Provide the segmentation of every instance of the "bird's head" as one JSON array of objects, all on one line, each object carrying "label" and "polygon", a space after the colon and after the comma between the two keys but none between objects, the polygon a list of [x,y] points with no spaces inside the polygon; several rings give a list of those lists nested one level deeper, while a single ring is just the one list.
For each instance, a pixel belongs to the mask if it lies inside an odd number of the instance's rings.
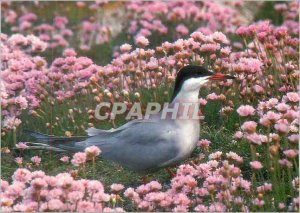
[{"label": "bird's head", "polygon": [[209,81],[221,81],[227,79],[234,79],[235,77],[227,75],[220,73],[214,73],[201,66],[191,65],[187,65],[180,69],[178,73],[175,81],[175,85],[174,92],[172,100],[176,97],[178,93],[182,91],[186,92],[195,91],[199,91],[199,90],[203,85]]}]

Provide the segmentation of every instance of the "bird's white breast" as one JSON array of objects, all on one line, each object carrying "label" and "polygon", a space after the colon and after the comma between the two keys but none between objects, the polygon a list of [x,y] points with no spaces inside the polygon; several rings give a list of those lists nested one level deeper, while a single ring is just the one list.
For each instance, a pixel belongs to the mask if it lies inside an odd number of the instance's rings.
[{"label": "bird's white breast", "polygon": [[182,157],[180,158],[185,158],[189,156],[192,152],[196,146],[197,143],[199,139],[199,135],[200,127],[199,121],[195,120],[194,121],[190,120],[185,120],[187,121],[180,121],[180,123],[178,123],[179,129],[179,135],[178,139],[177,144],[180,149],[180,153],[178,154]]}]

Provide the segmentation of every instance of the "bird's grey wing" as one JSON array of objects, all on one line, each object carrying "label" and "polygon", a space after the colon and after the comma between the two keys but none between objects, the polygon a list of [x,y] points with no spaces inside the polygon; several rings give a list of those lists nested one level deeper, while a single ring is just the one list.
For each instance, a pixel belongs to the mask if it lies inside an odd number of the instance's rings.
[{"label": "bird's grey wing", "polygon": [[156,121],[148,119],[150,120],[135,119],[137,120],[133,120],[121,126],[116,129],[113,128],[108,130],[98,129],[93,127],[85,130],[88,135],[88,136],[105,135],[113,133],[116,133],[124,130],[139,123],[146,123],[150,122],[151,123]]},{"label": "bird's grey wing", "polygon": [[149,121],[143,122],[139,121],[131,124],[119,131],[114,132],[111,134],[107,134],[102,138],[102,134],[94,136],[83,142],[85,147],[95,145],[99,147],[102,151],[102,155],[103,157],[114,161],[124,166],[126,166],[134,170],[151,170],[157,168],[162,167],[178,158],[179,149],[176,143],[176,139],[178,138],[176,127],[173,122],[159,121],[161,122]]}]

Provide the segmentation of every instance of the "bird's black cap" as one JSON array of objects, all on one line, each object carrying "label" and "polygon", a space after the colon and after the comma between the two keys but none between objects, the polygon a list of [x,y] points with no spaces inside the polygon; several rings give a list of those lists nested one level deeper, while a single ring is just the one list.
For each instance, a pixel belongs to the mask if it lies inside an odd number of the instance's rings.
[{"label": "bird's black cap", "polygon": [[187,65],[180,69],[178,73],[175,81],[175,85],[172,99],[171,100],[172,102],[181,89],[182,86],[185,81],[191,78],[193,78],[204,77],[213,75],[215,73],[213,73],[209,71],[205,68],[201,66],[191,65]]}]

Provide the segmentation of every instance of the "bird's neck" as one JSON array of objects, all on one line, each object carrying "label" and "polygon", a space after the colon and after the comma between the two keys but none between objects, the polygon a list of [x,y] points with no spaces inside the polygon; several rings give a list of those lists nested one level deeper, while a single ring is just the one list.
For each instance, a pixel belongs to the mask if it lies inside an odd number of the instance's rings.
[{"label": "bird's neck", "polygon": [[196,90],[186,91],[181,91],[178,93],[176,95],[171,102],[171,104],[176,103],[198,103],[199,89],[194,89]]},{"label": "bird's neck", "polygon": [[193,91],[181,91],[177,94],[169,105],[169,108],[174,108],[178,107],[177,116],[179,118],[181,118],[183,116],[187,117],[189,119],[185,120],[186,122],[189,120],[193,120],[195,119],[195,115],[198,115],[199,111],[198,100],[199,90],[194,90],[196,91],[191,90]]}]

